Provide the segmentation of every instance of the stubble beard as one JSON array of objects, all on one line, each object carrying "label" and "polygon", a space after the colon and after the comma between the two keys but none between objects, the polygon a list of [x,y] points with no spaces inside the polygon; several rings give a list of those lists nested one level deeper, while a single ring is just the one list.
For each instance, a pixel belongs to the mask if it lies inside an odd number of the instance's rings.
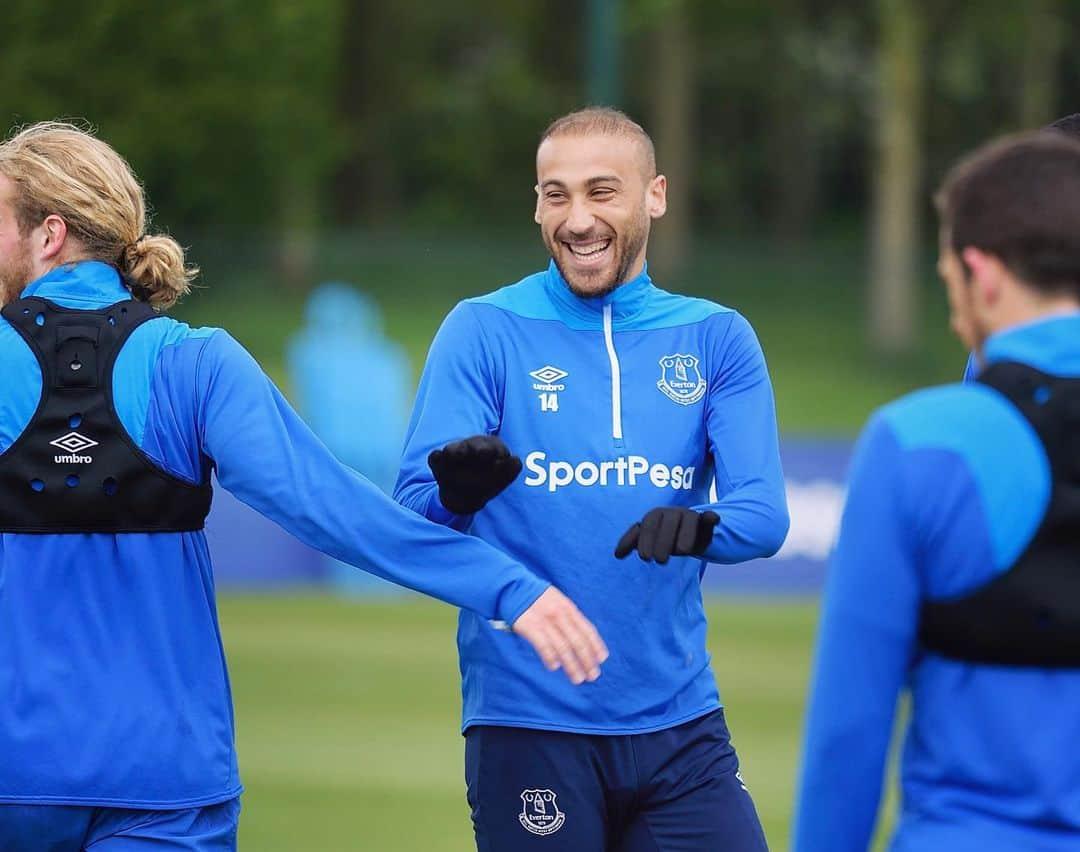
[{"label": "stubble beard", "polygon": [[562,242],[557,237],[549,237],[547,232],[542,232],[544,242],[569,290],[577,297],[585,299],[605,297],[615,291],[626,282],[631,267],[645,246],[648,238],[648,214],[643,210],[640,216],[628,224],[624,238],[620,239],[616,233],[611,237],[616,253],[615,270],[612,276],[601,285],[581,286],[580,277],[588,280],[589,276],[580,276],[579,281],[575,281],[570,272],[559,260],[560,249],[564,248]]},{"label": "stubble beard", "polygon": [[31,280],[32,273],[28,251],[20,251],[3,266],[0,266],[0,307],[4,307],[18,299]]}]

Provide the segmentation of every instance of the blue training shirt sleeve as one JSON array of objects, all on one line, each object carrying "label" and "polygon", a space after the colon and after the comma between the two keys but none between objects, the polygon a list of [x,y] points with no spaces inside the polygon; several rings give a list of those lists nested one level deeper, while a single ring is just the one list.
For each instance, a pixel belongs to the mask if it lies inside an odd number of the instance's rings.
[{"label": "blue training shirt sleeve", "polygon": [[250,355],[226,333],[218,331],[206,343],[198,369],[200,443],[215,465],[220,485],[308,545],[386,579],[511,625],[549,585],[527,571],[524,567],[482,541],[447,530],[394,503],[373,484],[337,460],[302,421]]},{"label": "blue training shirt sleeve", "polygon": [[772,389],[761,347],[749,323],[739,314],[732,312],[730,323],[713,359],[718,368],[710,380],[707,404],[707,427],[709,446],[715,465],[717,503],[693,507],[698,510],[713,509],[721,518],[705,557],[713,562],[734,563],[774,554],[783,544],[789,525],[785,488],[779,454],[775,407]]},{"label": "blue training shirt sleeve", "polygon": [[472,515],[456,515],[445,508],[438,499],[438,488],[427,462],[429,453],[451,442],[475,435],[497,433],[501,421],[500,382],[498,372],[485,348],[482,327],[475,315],[475,308],[468,303],[460,303],[447,316],[433,341],[422,374],[406,437],[394,498],[403,505],[433,521],[463,530],[471,523]]},{"label": "blue training shirt sleeve", "polygon": [[921,596],[917,566],[918,534],[904,488],[902,450],[887,423],[879,415],[871,420],[856,448],[838,545],[830,563],[819,630],[815,666],[810,689],[794,835],[794,852],[864,852],[869,847],[878,808],[897,701],[914,654]]}]

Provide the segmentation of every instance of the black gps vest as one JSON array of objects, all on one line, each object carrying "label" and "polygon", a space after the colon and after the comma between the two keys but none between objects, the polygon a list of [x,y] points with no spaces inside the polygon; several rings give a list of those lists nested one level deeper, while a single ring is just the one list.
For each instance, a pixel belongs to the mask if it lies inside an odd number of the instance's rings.
[{"label": "black gps vest", "polygon": [[1028,547],[1007,571],[964,598],[928,603],[923,606],[919,637],[924,646],[947,657],[978,663],[1040,667],[1080,667],[1080,379],[1051,376],[1019,362],[996,362],[976,379],[1003,394],[1028,419],[1043,445],[1049,461],[1052,481],[1050,502],[1042,522]]},{"label": "black gps vest", "polygon": [[158,315],[146,304],[130,299],[99,310],[69,310],[35,296],[14,301],[0,312],[22,336],[38,360],[42,375],[42,396],[34,416],[17,440],[0,457],[0,532],[37,533],[71,533],[176,532],[202,529],[211,503],[209,478],[200,484],[191,484],[161,469],[135,445],[116,415],[112,390],[113,368],[123,344],[138,326]]}]

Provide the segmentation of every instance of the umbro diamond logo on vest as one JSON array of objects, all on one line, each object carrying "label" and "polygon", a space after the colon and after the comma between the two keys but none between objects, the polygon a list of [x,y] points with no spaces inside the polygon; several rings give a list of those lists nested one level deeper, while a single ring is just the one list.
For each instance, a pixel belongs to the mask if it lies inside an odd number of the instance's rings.
[{"label": "umbro diamond logo on vest", "polygon": [[77,432],[72,431],[50,442],[50,444],[68,453],[54,455],[54,463],[83,464],[88,464],[92,462],[92,457],[87,455],[78,455],[83,451],[98,445],[97,442]]}]

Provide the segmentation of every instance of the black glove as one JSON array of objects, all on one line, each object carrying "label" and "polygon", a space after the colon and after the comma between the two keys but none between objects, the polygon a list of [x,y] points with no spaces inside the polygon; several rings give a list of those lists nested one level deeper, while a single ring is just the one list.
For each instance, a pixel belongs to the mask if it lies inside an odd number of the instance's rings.
[{"label": "black glove", "polygon": [[639,523],[635,523],[623,535],[616,546],[614,556],[622,560],[636,548],[642,561],[654,560],[660,564],[666,564],[671,555],[702,555],[711,541],[714,529],[720,520],[719,515],[712,511],[699,512],[689,509],[674,507],[664,507],[650,510]]},{"label": "black glove", "polygon": [[470,514],[479,510],[490,500],[500,493],[515,479],[522,469],[521,458],[513,456],[500,438],[492,435],[478,435],[448,444],[443,449],[430,452],[428,464],[439,486],[439,498],[445,508],[456,514]]}]

